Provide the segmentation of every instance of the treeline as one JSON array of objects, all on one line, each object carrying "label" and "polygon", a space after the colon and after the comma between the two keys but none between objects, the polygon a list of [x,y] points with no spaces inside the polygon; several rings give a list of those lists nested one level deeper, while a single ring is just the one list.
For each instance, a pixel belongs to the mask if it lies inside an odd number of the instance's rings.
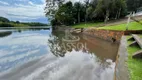
[{"label": "treeline", "polygon": [[8,19],[4,17],[0,17],[0,27],[25,27],[32,26],[30,27],[35,26],[47,26],[47,24],[40,23],[36,22],[32,22],[28,23],[17,21],[11,21]]},{"label": "treeline", "polygon": [[37,22],[33,22],[29,23],[21,23],[23,24],[31,26],[47,26],[49,25]]},{"label": "treeline", "polygon": [[142,0],[84,0],[84,2],[78,2],[72,3],[71,1],[67,2],[64,0],[46,0],[47,7],[46,5],[45,9],[47,17],[51,20],[51,24],[54,25],[71,25],[76,24],[82,22],[86,22],[104,21],[105,23],[109,20],[118,19],[122,17],[124,17],[131,12],[136,12],[141,9],[142,4]]}]

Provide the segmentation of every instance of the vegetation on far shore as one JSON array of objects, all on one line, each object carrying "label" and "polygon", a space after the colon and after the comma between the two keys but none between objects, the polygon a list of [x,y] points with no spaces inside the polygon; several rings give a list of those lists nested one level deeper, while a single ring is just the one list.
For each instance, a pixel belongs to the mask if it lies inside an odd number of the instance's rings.
[{"label": "vegetation on far shore", "polygon": [[47,24],[46,24],[35,22],[28,23],[16,21],[11,21],[6,18],[2,17],[0,17],[0,27],[25,27],[38,26],[47,26]]},{"label": "vegetation on far shore", "polygon": [[[130,80],[141,80],[142,76],[141,73],[142,75],[142,68],[141,70],[142,64],[142,60],[140,59],[133,59],[132,56],[136,51],[141,50],[140,47],[136,46],[130,47],[129,45],[127,49],[128,53],[128,58],[127,63],[130,75]],[[128,45],[133,42],[134,41],[128,41]],[[132,36],[127,36],[127,40],[128,39]]]}]

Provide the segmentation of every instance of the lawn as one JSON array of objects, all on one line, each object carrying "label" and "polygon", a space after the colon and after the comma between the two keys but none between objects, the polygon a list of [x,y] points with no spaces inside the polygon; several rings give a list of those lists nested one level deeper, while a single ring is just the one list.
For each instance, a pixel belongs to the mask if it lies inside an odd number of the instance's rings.
[{"label": "lawn", "polygon": [[[141,49],[137,46],[129,47],[129,45],[127,49],[128,53],[128,59],[127,63],[130,74],[130,80],[142,80],[142,68],[141,70],[142,66],[142,59],[134,59],[133,60],[132,55],[137,51]],[[133,42],[134,41],[128,41],[128,45]],[[128,36],[127,39],[131,37],[129,36]]]},{"label": "lawn", "polygon": [[104,23],[102,22],[96,22],[94,23],[85,23],[87,24],[83,23],[78,24],[71,26],[74,28],[84,28],[93,27],[97,27],[102,24]]},{"label": "lawn", "polygon": [[[106,26],[98,28],[99,29],[113,30],[121,30],[125,31],[126,29],[126,25],[128,24],[124,23],[122,24],[110,26]],[[129,26],[128,29],[129,30],[142,30],[142,24],[137,23],[138,22],[130,22],[128,26]],[[142,23],[142,21],[140,22]]]}]

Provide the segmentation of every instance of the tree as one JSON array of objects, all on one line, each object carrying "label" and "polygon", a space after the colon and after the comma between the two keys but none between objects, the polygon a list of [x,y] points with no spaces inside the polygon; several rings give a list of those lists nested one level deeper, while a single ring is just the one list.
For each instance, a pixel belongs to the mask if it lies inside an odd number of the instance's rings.
[{"label": "tree", "polygon": [[21,23],[19,22],[21,21],[16,21],[17,24]]},{"label": "tree", "polygon": [[127,3],[128,11],[134,12],[133,11],[136,13],[138,8],[142,7],[142,0],[127,0]]},{"label": "tree", "polygon": [[97,5],[95,11],[96,16],[103,16],[104,17],[104,21],[105,23],[111,18],[119,18],[121,14],[122,15],[125,15],[126,13],[126,5],[125,0],[99,0]]},{"label": "tree", "polygon": [[68,25],[74,24],[75,20],[74,15],[73,11],[74,12],[73,6],[72,2],[68,1],[70,2],[66,2],[68,3],[61,5],[63,6],[60,6],[56,14],[55,13],[55,18],[57,21],[58,22],[61,24]]},{"label": "tree", "polygon": [[127,9],[126,5],[126,1],[124,0],[113,0],[113,2],[112,7],[113,7],[111,12],[111,16],[109,16],[115,19],[119,19],[117,18],[123,17],[127,14],[127,10],[126,7]]},{"label": "tree", "polygon": [[74,5],[74,7],[76,11],[77,15],[77,20],[78,18],[77,22],[80,23],[80,15],[81,9],[80,11],[81,7],[81,3],[80,2],[76,2]]},{"label": "tree", "polygon": [[87,13],[86,14],[88,18],[88,19],[92,21],[94,17],[95,19],[96,15],[95,17],[95,11],[98,1],[99,0],[92,0],[90,3],[89,7],[87,9]]},{"label": "tree", "polygon": [[55,15],[59,7],[63,4],[64,0],[46,0],[45,14],[47,16],[50,21],[54,19],[55,17]]},{"label": "tree", "polygon": [[85,24],[87,21],[87,9],[89,6],[89,1],[91,0],[85,0]]},{"label": "tree", "polygon": [[[51,23],[54,25],[59,25],[59,24],[63,25],[63,24],[67,25],[71,25],[77,23],[91,21],[102,21],[104,20],[105,24],[108,20],[113,19],[117,19],[121,17],[123,17],[127,14],[126,5],[126,0],[85,0],[85,2],[83,3],[79,2],[75,2],[74,4],[71,2],[70,1],[65,3],[64,0],[53,0],[55,1],[50,0],[55,6],[49,6],[49,9],[47,8],[49,12],[48,14],[48,12],[47,11],[47,15],[51,15],[49,13],[51,13],[53,13],[52,19]],[[57,6],[56,7],[54,10],[53,7],[54,7]]]},{"label": "tree", "polygon": [[1,17],[0,18],[0,22],[10,22],[7,18]]},{"label": "tree", "polygon": [[85,8],[83,4],[79,2],[78,2],[74,3],[74,4],[73,8],[74,6],[74,18],[76,19],[76,23],[79,23],[84,21],[85,19]]}]

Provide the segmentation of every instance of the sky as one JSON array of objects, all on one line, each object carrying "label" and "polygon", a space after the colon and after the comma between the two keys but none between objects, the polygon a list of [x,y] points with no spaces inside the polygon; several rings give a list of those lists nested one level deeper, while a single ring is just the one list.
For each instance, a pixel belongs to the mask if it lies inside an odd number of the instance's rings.
[{"label": "sky", "polygon": [[[48,23],[48,21],[47,17],[45,17],[44,9],[46,4],[45,1],[46,0],[0,0],[0,16],[5,17],[12,21],[28,22],[35,22]],[[79,1],[84,1],[82,0],[64,0],[66,1],[70,1],[74,2]]]},{"label": "sky", "polygon": [[45,0],[0,0],[0,16],[8,18],[8,19],[13,21],[28,22],[35,22],[48,23],[47,17],[45,17],[44,9],[45,5]]}]

